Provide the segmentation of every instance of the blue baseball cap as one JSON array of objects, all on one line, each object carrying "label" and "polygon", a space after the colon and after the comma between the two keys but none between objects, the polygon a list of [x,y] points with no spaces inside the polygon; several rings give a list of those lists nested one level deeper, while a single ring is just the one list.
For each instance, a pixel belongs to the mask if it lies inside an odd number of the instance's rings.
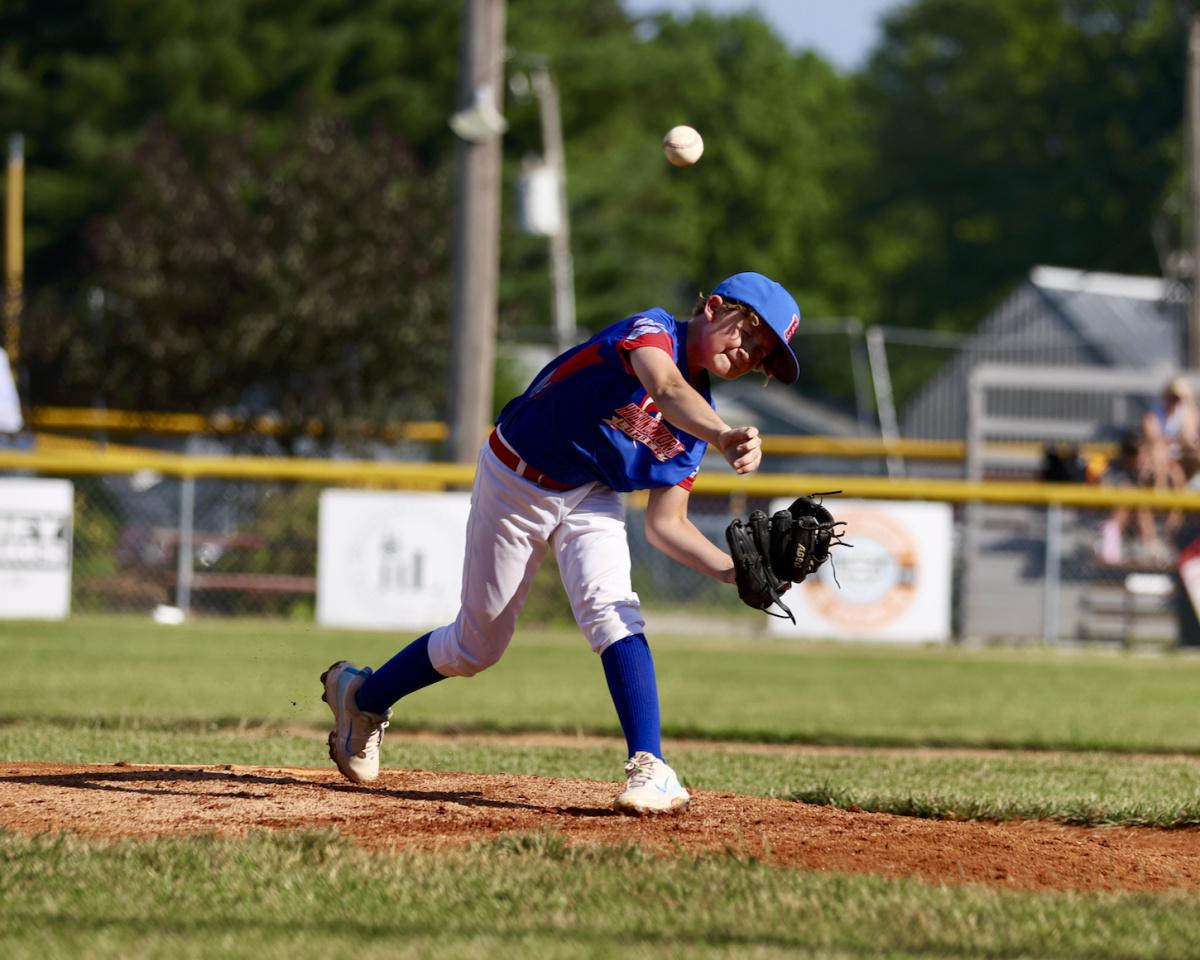
[{"label": "blue baseball cap", "polygon": [[800,323],[800,311],[794,299],[782,285],[758,273],[744,272],[732,276],[721,282],[712,292],[726,300],[736,301],[752,308],[777,336],[779,343],[763,362],[764,369],[774,378],[787,385],[795,383],[799,375],[798,361],[789,343]]}]

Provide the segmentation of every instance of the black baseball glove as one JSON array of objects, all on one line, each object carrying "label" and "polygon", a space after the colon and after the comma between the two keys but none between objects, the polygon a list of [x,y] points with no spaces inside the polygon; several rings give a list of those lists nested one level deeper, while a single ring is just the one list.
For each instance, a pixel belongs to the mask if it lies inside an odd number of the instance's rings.
[{"label": "black baseball glove", "polygon": [[[841,525],[817,498],[829,493],[797,498],[786,510],[777,511],[770,519],[763,511],[753,511],[747,520],[735,519],[726,527],[726,537],[734,563],[737,589],[743,602],[770,615],[789,618],[795,623],[795,617],[781,599],[781,594],[819,569],[829,557],[832,546],[841,543]],[[777,604],[785,613],[775,613],[770,608]]]}]

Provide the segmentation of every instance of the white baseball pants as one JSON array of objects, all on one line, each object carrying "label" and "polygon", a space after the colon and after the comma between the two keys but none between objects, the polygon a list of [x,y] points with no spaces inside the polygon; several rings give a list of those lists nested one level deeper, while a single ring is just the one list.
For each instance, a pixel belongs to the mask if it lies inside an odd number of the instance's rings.
[{"label": "white baseball pants", "polygon": [[536,571],[552,546],[575,619],[595,653],[602,653],[610,644],[644,630],[639,598],[632,588],[623,504],[618,493],[597,481],[561,492],[544,489],[505,466],[485,443],[479,456],[467,528],[460,611],[455,621],[431,632],[427,651],[434,669],[447,676],[471,676],[498,662],[509,644]]}]

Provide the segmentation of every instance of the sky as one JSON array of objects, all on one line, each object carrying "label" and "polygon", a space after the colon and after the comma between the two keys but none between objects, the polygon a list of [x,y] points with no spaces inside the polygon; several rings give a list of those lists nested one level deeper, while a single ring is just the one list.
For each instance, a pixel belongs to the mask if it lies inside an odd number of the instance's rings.
[{"label": "sky", "polygon": [[792,48],[812,48],[842,70],[851,70],[861,66],[878,36],[877,19],[883,11],[902,5],[903,0],[624,0],[625,9],[635,15],[666,10],[675,13],[686,13],[702,8],[721,14],[756,8]]}]

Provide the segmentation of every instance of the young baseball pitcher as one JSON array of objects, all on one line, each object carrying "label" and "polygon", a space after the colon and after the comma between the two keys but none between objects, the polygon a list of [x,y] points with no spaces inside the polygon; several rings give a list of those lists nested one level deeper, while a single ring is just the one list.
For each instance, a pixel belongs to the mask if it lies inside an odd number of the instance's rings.
[{"label": "young baseball pitcher", "polygon": [[330,756],[347,779],[362,784],[378,777],[381,741],[396,701],[447,677],[470,677],[496,663],[507,648],[534,575],[549,550],[553,550],[572,611],[592,650],[599,655],[628,749],[625,789],[614,799],[616,809],[637,813],[672,812],[686,807],[690,796],[662,755],[656,675],[637,595],[633,590],[621,492],[649,490],[645,526],[648,542],[678,562],[728,584],[736,578],[731,557],[705,537],[688,519],[689,493],[707,445],[714,445],[739,475],[759,469],[762,443],[755,426],[730,426],[717,414],[710,392],[710,375],[729,380],[757,370],[790,385],[798,378],[798,363],[789,343],[801,320],[795,300],[781,285],[757,273],[740,273],[723,281],[697,305],[689,322],[681,320],[655,307],[622,320],[553,360],[522,394],[507,404],[479,455],[468,522],[460,610],[455,620],[415,640],[375,671],[338,660],[320,678],[336,724],[329,735]]}]

